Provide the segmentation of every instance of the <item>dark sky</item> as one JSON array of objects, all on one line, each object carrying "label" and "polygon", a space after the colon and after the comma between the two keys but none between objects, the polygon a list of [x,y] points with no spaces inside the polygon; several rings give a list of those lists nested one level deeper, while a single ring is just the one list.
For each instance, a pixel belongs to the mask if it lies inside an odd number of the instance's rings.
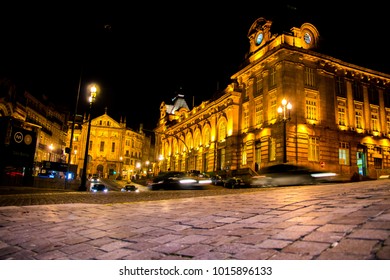
[{"label": "dark sky", "polygon": [[297,1],[279,1],[273,4],[264,4],[265,1],[240,1],[232,5],[229,1],[213,2],[188,1],[158,2],[154,4],[150,1],[142,3],[121,1],[117,6],[113,1],[89,6],[64,1],[54,4],[4,4],[1,10],[0,21],[1,50],[0,76],[8,76],[37,97],[46,96],[56,104],[68,107],[72,113],[75,107],[80,75],[82,80],[78,113],[83,114],[88,108],[86,86],[93,81],[100,85],[101,91],[94,106],[96,114],[103,114],[106,106],[109,114],[118,121],[120,116],[126,116],[129,128],[138,129],[141,122],[145,128],[154,129],[159,115],[159,106],[163,100],[169,104],[180,88],[191,108],[193,100],[197,106],[203,101],[210,99],[217,89],[224,89],[230,82],[230,76],[235,73],[249,48],[247,33],[253,22],[260,17],[286,23],[288,29],[306,22],[314,24],[320,33],[322,42],[333,56],[348,62],[385,72],[390,74],[390,59],[387,45],[389,28],[387,9],[374,1],[366,1],[366,5],[341,5],[340,1],[326,1],[326,5],[313,0],[304,5]]}]

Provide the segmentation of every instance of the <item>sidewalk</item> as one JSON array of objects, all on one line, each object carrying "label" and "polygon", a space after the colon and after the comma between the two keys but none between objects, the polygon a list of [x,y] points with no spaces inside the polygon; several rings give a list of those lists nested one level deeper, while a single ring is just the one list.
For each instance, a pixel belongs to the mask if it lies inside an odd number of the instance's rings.
[{"label": "sidewalk", "polygon": [[390,260],[390,179],[364,182],[313,186],[262,189],[257,192],[227,195],[141,202],[110,204],[68,204],[21,206],[6,206],[0,208],[0,259],[33,260],[65,259],[70,260],[283,260]]}]

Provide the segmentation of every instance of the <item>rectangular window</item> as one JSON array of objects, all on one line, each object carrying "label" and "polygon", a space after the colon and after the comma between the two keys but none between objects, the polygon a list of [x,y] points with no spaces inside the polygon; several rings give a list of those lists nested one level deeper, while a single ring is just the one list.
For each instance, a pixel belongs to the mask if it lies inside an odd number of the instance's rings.
[{"label": "rectangular window", "polygon": [[243,117],[243,128],[246,129],[249,127],[249,110],[246,108],[244,108]]},{"label": "rectangular window", "polygon": [[114,153],[115,151],[115,142],[112,142],[111,152]]},{"label": "rectangular window", "polygon": [[269,161],[275,161],[276,159],[276,142],[275,138],[270,138],[269,141],[269,152],[268,150],[269,157]]},{"label": "rectangular window", "polygon": [[100,144],[100,152],[104,152],[104,146],[105,142],[103,141],[101,141]]},{"label": "rectangular window", "polygon": [[338,124],[342,126],[345,126],[346,124],[346,119],[345,115],[346,113],[346,109],[345,102],[343,101],[339,101],[338,104]]},{"label": "rectangular window", "polygon": [[91,140],[89,143],[89,150],[92,150],[93,145],[93,141]]},{"label": "rectangular window", "polygon": [[382,169],[382,158],[374,158],[374,168],[377,169]]},{"label": "rectangular window", "polygon": [[363,91],[362,86],[360,82],[354,81],[352,88],[353,96],[353,98],[354,100],[363,102]]},{"label": "rectangular window", "polygon": [[255,107],[255,121],[256,125],[259,125],[263,123],[263,107],[262,100],[258,101],[257,100]]},{"label": "rectangular window", "polygon": [[276,69],[277,68],[273,67],[270,69],[269,76],[269,89],[274,88],[276,85]]},{"label": "rectangular window", "polygon": [[383,95],[385,107],[390,108],[390,89],[386,89],[385,91],[384,89]]},{"label": "rectangular window", "polygon": [[307,67],[305,67],[305,86],[312,87],[312,88],[316,87],[316,82],[315,69]]},{"label": "rectangular window", "polygon": [[247,165],[247,152],[244,150],[242,153],[242,164],[243,166]]},{"label": "rectangular window", "polygon": [[386,122],[387,130],[387,134],[390,134],[390,111],[386,111]]},{"label": "rectangular window", "polygon": [[363,127],[363,113],[362,106],[356,105],[355,108],[355,122],[356,128],[362,129]]},{"label": "rectangular window", "polygon": [[378,114],[378,110],[373,108],[372,107],[371,116],[371,127],[372,131],[379,131],[379,125]]},{"label": "rectangular window", "polygon": [[307,98],[306,101],[306,119],[311,120],[317,120],[317,103],[315,99],[311,98]]},{"label": "rectangular window", "polygon": [[262,76],[261,74],[256,76],[256,96],[258,96],[262,94],[263,92],[263,81]]},{"label": "rectangular window", "polygon": [[320,152],[319,141],[319,137],[309,137],[309,142],[308,159],[309,161],[313,161],[318,162],[320,158],[319,154]]},{"label": "rectangular window", "polygon": [[336,85],[336,95],[342,97],[346,97],[346,89],[344,79],[344,77],[337,76],[335,77]]},{"label": "rectangular window", "polygon": [[246,86],[244,93],[244,97],[243,101],[245,102],[249,100],[249,92],[250,90],[250,86],[249,82]]},{"label": "rectangular window", "polygon": [[350,154],[349,143],[345,142],[340,142],[339,145],[339,164],[342,165],[350,165]]},{"label": "rectangular window", "polygon": [[369,102],[370,104],[379,105],[379,95],[378,90],[375,86],[371,86],[368,88],[368,92]]},{"label": "rectangular window", "polygon": [[270,103],[270,114],[271,120],[276,120],[278,116],[277,107],[276,97],[274,95],[272,98],[271,96]]}]

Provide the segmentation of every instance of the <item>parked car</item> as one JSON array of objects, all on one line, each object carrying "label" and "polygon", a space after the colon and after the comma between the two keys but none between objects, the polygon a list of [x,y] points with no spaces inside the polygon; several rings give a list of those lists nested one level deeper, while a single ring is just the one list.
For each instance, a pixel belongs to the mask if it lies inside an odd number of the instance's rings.
[{"label": "parked car", "polygon": [[188,175],[187,173],[178,171],[171,171],[158,175],[153,181],[149,186],[149,190],[161,190],[159,189],[168,190],[181,190],[198,189],[202,189],[206,185],[212,183],[211,179],[207,177],[195,176]]},{"label": "parked car", "polygon": [[224,180],[222,176],[218,175],[215,175],[211,177],[212,184],[218,186],[216,185],[223,186],[224,184]]},{"label": "parked car", "polygon": [[92,191],[90,192],[104,192],[104,193],[108,192],[108,188],[105,184],[99,183],[97,183],[92,186],[90,190]]},{"label": "parked car", "polygon": [[270,166],[263,168],[259,171],[259,175],[251,177],[249,184],[253,187],[272,186],[304,185],[317,184],[326,182],[330,182],[334,181],[337,177],[337,173],[330,172],[323,170],[316,170],[306,167],[298,165],[292,164],[275,164],[277,165]]},{"label": "parked car", "polygon": [[134,185],[125,185],[125,186],[121,188],[121,192],[139,192],[139,189]]}]

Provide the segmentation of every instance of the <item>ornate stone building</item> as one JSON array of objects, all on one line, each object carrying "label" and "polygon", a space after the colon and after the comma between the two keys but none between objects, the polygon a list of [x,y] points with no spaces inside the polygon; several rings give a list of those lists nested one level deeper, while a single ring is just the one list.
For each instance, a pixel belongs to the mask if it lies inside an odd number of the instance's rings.
[{"label": "ornate stone building", "polygon": [[195,169],[208,173],[245,168],[254,170],[281,162],[293,163],[318,169],[322,168],[349,176],[356,174],[376,178],[382,174],[389,174],[390,130],[390,75],[349,63],[322,53],[320,46],[320,33],[314,25],[305,23],[286,32],[276,33],[273,28],[273,22],[260,17],[252,24],[247,35],[250,45],[249,50],[241,67],[231,78],[232,83],[217,95],[190,110],[184,101],[184,96],[178,95],[173,105],[162,103],[160,107],[160,118],[156,129],[156,159],[159,159],[159,170],[190,170]]},{"label": "ornate stone building", "polygon": [[[142,131],[142,124],[138,132],[126,127],[126,119],[122,119],[118,122],[108,115],[106,110],[104,114],[91,120],[91,125],[88,154],[87,176],[97,175],[101,177],[114,179],[120,176],[124,179],[130,180],[132,176],[147,174],[150,162],[148,151],[144,152],[144,147],[150,147],[151,138]],[[72,151],[70,159],[70,163],[77,166],[77,173],[80,177],[82,175],[88,127],[88,117],[85,115],[82,121],[75,121],[75,126],[73,136]],[[69,148],[72,126],[70,122],[67,142]]]},{"label": "ornate stone building", "polygon": [[32,175],[36,176],[41,172],[47,170],[59,170],[51,165],[55,162],[57,167],[64,163],[66,158],[65,154],[67,126],[66,122],[67,118],[67,114],[58,110],[53,104],[44,99],[38,99],[26,91],[19,93],[11,80],[7,79],[2,79],[0,83],[2,90],[0,94],[0,120],[3,125],[0,140],[1,147],[0,172],[1,176],[0,181],[10,184],[24,184],[28,185],[32,184]]}]

